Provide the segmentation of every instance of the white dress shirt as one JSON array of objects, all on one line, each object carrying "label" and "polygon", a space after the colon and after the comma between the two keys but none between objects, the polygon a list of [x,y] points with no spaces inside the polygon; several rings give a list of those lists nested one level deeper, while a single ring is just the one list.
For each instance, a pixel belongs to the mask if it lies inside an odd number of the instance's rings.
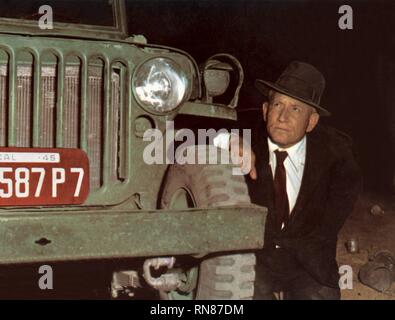
[{"label": "white dress shirt", "polygon": [[306,153],[306,135],[299,142],[292,146],[284,149],[280,147],[274,143],[268,138],[269,159],[269,163],[271,167],[273,176],[274,177],[276,166],[276,159],[275,150],[283,151],[287,151],[288,155],[284,162],[284,166],[286,171],[286,186],[289,204],[290,213],[292,211],[296,202],[300,189],[305,165]]}]

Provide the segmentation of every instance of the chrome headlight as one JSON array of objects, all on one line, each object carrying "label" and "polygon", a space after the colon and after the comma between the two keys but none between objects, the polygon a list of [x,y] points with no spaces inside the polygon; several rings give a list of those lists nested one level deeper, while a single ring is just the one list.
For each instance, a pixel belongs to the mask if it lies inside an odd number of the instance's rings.
[{"label": "chrome headlight", "polygon": [[142,106],[156,112],[165,112],[173,110],[181,104],[187,95],[188,87],[188,81],[184,72],[176,62],[167,58],[155,58],[147,61],[138,67],[133,79],[133,84],[136,98]]}]

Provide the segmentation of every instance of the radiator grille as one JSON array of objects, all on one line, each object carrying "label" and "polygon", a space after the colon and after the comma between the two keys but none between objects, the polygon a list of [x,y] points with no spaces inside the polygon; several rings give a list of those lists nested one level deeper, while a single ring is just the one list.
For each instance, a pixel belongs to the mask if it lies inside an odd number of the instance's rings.
[{"label": "radiator grille", "polygon": [[[0,146],[35,147],[47,147],[82,148],[87,152],[90,162],[90,183],[91,189],[96,189],[107,183],[118,180],[122,180],[119,157],[121,153],[120,139],[121,131],[121,117],[120,99],[122,83],[119,68],[103,63],[97,65],[97,59],[92,63],[88,58],[87,63],[70,63],[66,61],[64,66],[60,64],[58,58],[54,64],[42,61],[38,67],[34,58],[30,64],[19,60],[11,61],[8,57],[8,61],[0,61]],[[16,65],[16,74],[11,75],[11,64]],[[106,163],[104,153],[107,148],[109,157]],[[109,78],[107,82],[105,75],[109,69]],[[107,139],[105,133],[107,129],[110,133]],[[82,90],[85,81],[86,91]],[[40,84],[35,85],[36,78]],[[2,52],[2,57],[7,56]],[[39,76],[34,74],[40,72]]]}]

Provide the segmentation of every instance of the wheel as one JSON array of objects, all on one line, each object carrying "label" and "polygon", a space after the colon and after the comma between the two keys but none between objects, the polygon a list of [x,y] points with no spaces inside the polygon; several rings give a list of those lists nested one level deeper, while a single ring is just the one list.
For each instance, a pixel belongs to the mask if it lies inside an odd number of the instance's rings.
[{"label": "wheel", "polygon": [[[243,176],[233,175],[232,170],[233,166],[220,164],[208,165],[182,165],[177,164],[169,166],[165,179],[161,201],[161,207],[171,209],[215,207],[247,204],[251,203],[246,183]],[[252,299],[254,291],[255,271],[256,260],[254,253],[242,253],[214,257],[203,260],[199,267],[197,284],[193,294],[188,295],[187,298],[202,299],[208,300],[213,299],[229,299],[233,300],[246,299]],[[173,292],[168,296],[175,299],[186,297]],[[220,152],[215,148],[208,148],[206,155],[211,155],[215,152]]]}]

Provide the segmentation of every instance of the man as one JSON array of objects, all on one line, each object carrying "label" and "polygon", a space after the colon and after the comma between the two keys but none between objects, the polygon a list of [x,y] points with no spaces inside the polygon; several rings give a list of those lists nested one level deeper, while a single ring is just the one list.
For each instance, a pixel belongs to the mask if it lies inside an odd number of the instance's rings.
[{"label": "man", "polygon": [[[331,114],[319,104],[325,85],[324,76],[314,66],[301,62],[292,62],[275,83],[260,80],[256,80],[256,87],[269,98],[263,105],[263,118],[266,123],[267,136],[264,132],[253,136],[251,170],[248,180],[252,202],[268,208],[268,216],[265,228],[265,236],[264,249],[257,252],[257,275],[255,293],[255,299],[272,299],[274,292],[282,292],[284,299],[340,299],[340,291],[338,283],[339,278],[336,254],[337,235],[351,211],[361,187],[359,169],[352,152],[351,139],[338,131],[318,124],[320,116],[327,116]],[[225,139],[230,137],[221,136],[215,143],[223,147]],[[236,150],[235,139],[230,138],[230,148]]]}]

